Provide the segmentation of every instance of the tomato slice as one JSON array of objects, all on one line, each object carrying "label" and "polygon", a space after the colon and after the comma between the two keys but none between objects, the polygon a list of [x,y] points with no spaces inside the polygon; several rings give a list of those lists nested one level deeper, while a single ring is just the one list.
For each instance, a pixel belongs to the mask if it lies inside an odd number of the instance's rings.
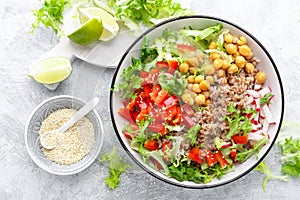
[{"label": "tomato slice", "polygon": [[248,134],[244,135],[241,136],[239,135],[233,135],[232,137],[232,141],[233,139],[234,143],[239,144],[246,144],[248,141]]},{"label": "tomato slice", "polygon": [[148,140],[150,141],[145,141],[144,146],[146,148],[151,151],[157,150],[158,148],[158,144],[156,140]]},{"label": "tomato slice", "polygon": [[140,77],[143,78],[145,78],[149,76],[149,73],[145,71],[141,71],[140,73]]},{"label": "tomato slice", "polygon": [[200,157],[200,151],[202,151],[198,148],[192,148],[188,154],[188,158],[189,158],[194,161],[200,164],[204,163],[203,162],[203,161]]},{"label": "tomato slice", "polygon": [[191,106],[188,104],[183,104],[185,105],[181,106],[183,112],[187,114],[187,115],[191,117],[194,116],[195,113]]},{"label": "tomato slice", "polygon": [[177,105],[179,101],[176,95],[173,95],[169,97],[163,102],[163,105],[167,108],[171,107],[172,106]]},{"label": "tomato slice", "polygon": [[160,92],[159,90],[157,97],[155,99],[154,103],[157,105],[162,105],[163,103],[168,97],[169,96],[167,91],[163,90],[161,90]]},{"label": "tomato slice", "polygon": [[219,163],[221,168],[224,169],[228,164],[227,160],[226,160],[221,151],[217,150],[214,154],[214,155],[216,159]]},{"label": "tomato slice", "polygon": [[161,90],[161,87],[158,83],[156,86],[155,84],[152,88],[152,90],[150,94],[149,95],[152,101],[155,101],[156,97],[157,97],[160,90]]},{"label": "tomato slice", "polygon": [[159,69],[169,69],[169,65],[168,62],[160,61],[159,60],[156,64],[156,67]]},{"label": "tomato slice", "polygon": [[212,152],[212,151],[207,150],[205,153],[205,155],[206,163],[209,165],[207,166],[213,167],[217,162],[217,160]]},{"label": "tomato slice", "polygon": [[147,109],[142,109],[144,110],[140,110],[142,111],[137,115],[135,119],[137,123],[138,122],[141,122],[146,116],[147,114],[148,116],[149,112]]},{"label": "tomato slice", "polygon": [[177,50],[180,52],[184,53],[187,52],[191,52],[196,51],[196,47],[190,46],[191,45],[178,44],[177,46]]},{"label": "tomato slice", "polygon": [[151,123],[150,125],[149,123],[148,129],[149,127],[150,131],[155,132],[160,132],[164,127],[165,126],[161,123]]}]

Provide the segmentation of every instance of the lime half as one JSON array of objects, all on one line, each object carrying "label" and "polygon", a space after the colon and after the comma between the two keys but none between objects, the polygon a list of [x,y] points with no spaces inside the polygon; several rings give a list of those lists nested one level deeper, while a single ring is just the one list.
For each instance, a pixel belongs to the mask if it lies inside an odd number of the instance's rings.
[{"label": "lime half", "polygon": [[72,71],[72,67],[70,61],[67,59],[63,57],[54,57],[52,58],[44,59],[33,66],[30,70],[28,74],[28,76],[32,78],[36,81],[43,84],[52,84],[60,82],[66,79],[70,75]]},{"label": "lime half", "polygon": [[89,7],[85,8],[80,8],[78,9],[80,22],[83,23],[84,23],[90,19],[93,18],[98,18],[102,20],[103,26],[103,32],[99,38],[99,40],[103,41],[107,41],[112,39],[118,34],[119,30],[119,26],[117,22],[113,16],[111,14],[104,10],[100,8],[94,7]]},{"label": "lime half", "polygon": [[72,33],[68,35],[69,39],[78,44],[90,44],[96,41],[102,34],[103,30],[102,21],[98,18],[91,18],[82,24],[82,26],[80,27]]}]

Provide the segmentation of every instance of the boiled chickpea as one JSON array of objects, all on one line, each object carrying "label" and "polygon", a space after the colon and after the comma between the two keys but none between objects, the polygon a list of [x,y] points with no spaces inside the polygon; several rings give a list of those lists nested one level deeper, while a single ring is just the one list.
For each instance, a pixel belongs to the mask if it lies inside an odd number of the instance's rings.
[{"label": "boiled chickpea", "polygon": [[237,48],[236,45],[232,44],[228,44],[225,46],[225,50],[226,48],[227,53],[231,54],[235,54],[237,52]]},{"label": "boiled chickpea", "polygon": [[236,64],[231,64],[227,70],[229,74],[232,74],[238,71],[238,68]]},{"label": "boiled chickpea", "polygon": [[205,75],[210,75],[214,74],[215,70],[213,66],[211,65],[207,65],[204,67],[204,71]]},{"label": "boiled chickpea", "polygon": [[202,94],[201,94],[197,95],[197,97],[195,99],[195,103],[199,105],[200,106],[205,104],[205,100],[206,100],[205,96]]},{"label": "boiled chickpea", "polygon": [[245,71],[250,74],[253,73],[255,68],[253,64],[251,63],[246,63],[245,67]]},{"label": "boiled chickpea", "polygon": [[201,90],[203,91],[207,91],[210,87],[210,83],[206,80],[203,80],[199,85]]},{"label": "boiled chickpea", "polygon": [[189,83],[187,88],[188,90],[192,90],[193,86],[193,83]]},{"label": "boiled chickpea", "polygon": [[190,83],[194,83],[195,81],[195,77],[193,75],[189,75],[187,78],[188,82]]},{"label": "boiled chickpea", "polygon": [[190,74],[195,74],[197,70],[197,68],[191,68],[190,66],[189,70]]},{"label": "boiled chickpea", "polygon": [[187,59],[187,63],[188,61],[189,66],[193,68],[194,67],[198,67],[199,63],[198,59],[195,57],[191,57]]},{"label": "boiled chickpea", "polygon": [[182,62],[179,66],[179,70],[181,73],[182,74],[186,74],[189,70],[189,64],[185,62]]},{"label": "boiled chickpea", "polygon": [[217,71],[217,76],[220,77],[225,77],[225,75],[226,75],[224,70],[222,69],[221,69]]},{"label": "boiled chickpea", "polygon": [[206,75],[206,80],[211,84],[215,83],[214,82],[214,80],[213,76],[209,76],[211,75],[207,76]]},{"label": "boiled chickpea", "polygon": [[213,63],[215,68],[216,69],[220,69],[223,65],[223,60],[219,58],[218,58],[216,59],[215,59]]},{"label": "boiled chickpea", "polygon": [[205,91],[201,93],[206,97],[204,98],[208,99],[210,96],[210,92],[209,91]]},{"label": "boiled chickpea", "polygon": [[214,60],[218,58],[221,58],[221,55],[217,52],[214,52],[210,53],[210,59]]},{"label": "boiled chickpea", "polygon": [[205,102],[206,107],[207,106],[211,104],[213,102],[209,99],[208,98]]},{"label": "boiled chickpea", "polygon": [[236,56],[235,60],[235,64],[240,68],[243,68],[245,66],[246,62],[245,58],[242,56]]},{"label": "boiled chickpea", "polygon": [[229,63],[228,60],[224,59],[223,62],[222,69],[225,70],[229,67]]},{"label": "boiled chickpea", "polygon": [[250,54],[244,57],[248,60],[250,60],[253,56],[253,52],[252,51],[249,53]]},{"label": "boiled chickpea", "polygon": [[204,77],[201,75],[199,75],[195,77],[195,83],[199,83],[204,80]]},{"label": "boiled chickpea", "polygon": [[260,84],[264,83],[266,79],[266,73],[262,72],[258,72],[255,76],[256,82]]},{"label": "boiled chickpea", "polygon": [[181,97],[182,101],[186,103],[188,103],[189,100],[193,98],[192,97],[190,93],[188,92],[184,93],[181,95]]},{"label": "boiled chickpea", "polygon": [[200,93],[201,91],[201,90],[198,83],[194,83],[196,84],[193,84],[193,88],[191,89],[196,93]]},{"label": "boiled chickpea", "polygon": [[247,42],[246,38],[242,36],[241,36],[237,42],[238,45],[245,45]]},{"label": "boiled chickpea", "polygon": [[239,45],[239,52],[241,55],[246,57],[250,55],[251,54],[251,50],[249,46],[245,45],[241,45],[240,47]]},{"label": "boiled chickpea", "polygon": [[233,42],[233,36],[230,34],[228,33],[224,35],[224,41],[229,44]]},{"label": "boiled chickpea", "polygon": [[217,48],[217,44],[216,43],[212,41],[209,45],[208,48],[211,49],[216,49]]}]

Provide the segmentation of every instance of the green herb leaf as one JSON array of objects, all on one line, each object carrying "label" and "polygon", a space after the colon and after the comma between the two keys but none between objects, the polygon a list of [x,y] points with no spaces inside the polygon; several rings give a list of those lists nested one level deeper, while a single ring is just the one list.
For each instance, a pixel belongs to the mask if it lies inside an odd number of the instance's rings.
[{"label": "green herb leaf", "polygon": [[272,179],[278,179],[284,181],[288,181],[290,180],[289,176],[285,175],[286,176],[279,176],[273,175],[270,169],[264,161],[262,161],[254,170],[258,171],[264,174],[265,174],[265,176],[262,182],[262,187],[264,191],[266,191],[265,186],[266,182]]},{"label": "green herb leaf", "polygon": [[270,92],[268,95],[267,93],[264,97],[260,98],[260,104],[270,104],[271,103],[269,99],[272,95]]},{"label": "green herb leaf", "polygon": [[193,145],[196,144],[199,132],[201,128],[202,127],[198,124],[197,124],[191,128],[187,131],[188,132],[184,134],[184,139],[189,143]]},{"label": "green herb leaf", "polygon": [[126,170],[126,169],[131,166],[127,164],[122,162],[120,157],[119,157],[117,148],[113,146],[112,151],[111,151],[103,155],[100,162],[109,161],[109,166],[108,164],[109,170],[109,177],[106,178],[105,181],[108,187],[112,189],[113,189],[117,188],[120,181],[120,174],[127,171]]},{"label": "green herb leaf", "polygon": [[168,91],[169,94],[175,94],[181,96],[187,85],[187,83],[184,77],[180,73],[176,71],[173,75],[170,75],[166,73],[160,73],[158,77],[158,81],[162,88],[163,89],[167,91]]}]

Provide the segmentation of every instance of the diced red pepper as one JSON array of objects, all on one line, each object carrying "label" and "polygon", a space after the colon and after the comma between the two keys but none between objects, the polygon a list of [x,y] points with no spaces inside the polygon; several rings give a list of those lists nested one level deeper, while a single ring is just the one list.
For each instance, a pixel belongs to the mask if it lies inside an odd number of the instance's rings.
[{"label": "diced red pepper", "polygon": [[179,125],[181,122],[181,116],[182,116],[180,107],[177,107],[177,114],[175,118],[174,120],[173,118],[173,124],[171,124],[171,125],[175,124],[173,125]]},{"label": "diced red pepper", "polygon": [[158,145],[158,144],[156,140],[148,140],[150,141],[145,141],[144,146],[146,148],[151,151],[156,150],[157,150],[159,146]]},{"label": "diced red pepper", "polygon": [[177,114],[177,106],[173,106],[171,107],[166,110],[165,109],[166,119],[168,122],[173,120],[173,119]]},{"label": "diced red pepper", "polygon": [[234,143],[239,144],[246,144],[248,141],[248,134],[244,135],[241,136],[239,135],[233,135],[232,137],[232,141],[233,139]]},{"label": "diced red pepper", "polygon": [[166,150],[171,148],[171,142],[169,141],[167,141],[163,143],[161,149],[162,147],[162,150],[163,152],[168,151]]},{"label": "diced red pepper", "polygon": [[230,158],[233,160],[235,160],[237,152],[238,151],[234,148],[233,147],[230,151]]},{"label": "diced red pepper", "polygon": [[204,163],[203,162],[203,161],[200,157],[200,151],[202,151],[198,148],[192,148],[188,154],[188,158],[189,158],[194,161],[200,164]]},{"label": "diced red pepper", "polygon": [[169,69],[169,65],[168,62],[160,61],[159,60],[156,64],[156,67],[159,69]]},{"label": "diced red pepper", "polygon": [[152,90],[150,94],[149,94],[152,101],[156,101],[155,100],[157,97],[160,90],[161,92],[161,87],[158,83],[156,86],[155,84],[152,88]]},{"label": "diced red pepper", "polygon": [[208,166],[213,167],[217,162],[217,161],[213,153],[211,152],[213,151],[208,151],[208,149],[205,153],[206,164],[207,162]]},{"label": "diced red pepper", "polygon": [[185,105],[181,106],[182,111],[187,114],[187,115],[191,117],[192,115],[193,117],[195,113],[191,106],[188,104],[183,104]]},{"label": "diced red pepper", "polygon": [[192,119],[192,118],[185,114],[182,115],[183,124],[187,126],[189,128],[193,127],[195,124],[195,123]]},{"label": "diced red pepper", "polygon": [[175,60],[169,60],[168,62],[169,68],[168,73],[173,74],[175,72],[178,67],[178,62]]},{"label": "diced red pepper", "polygon": [[136,122],[139,122],[143,120],[146,116],[147,114],[148,116],[149,112],[147,109],[145,109],[141,110],[141,111],[136,117]]},{"label": "diced red pepper", "polygon": [[167,134],[168,133],[168,129],[164,126],[163,127],[159,132],[161,136],[163,136]]},{"label": "diced red pepper", "polygon": [[196,51],[196,47],[191,46],[182,44],[178,44],[177,46],[177,50],[180,52],[184,52],[183,53],[187,52],[191,52]]},{"label": "diced red pepper", "polygon": [[167,108],[178,104],[178,100],[179,101],[176,95],[173,95],[169,97],[163,102],[163,105]]},{"label": "diced red pepper", "polygon": [[227,160],[226,160],[221,151],[217,150],[214,154],[214,155],[216,159],[219,163],[221,168],[224,169],[228,164]]},{"label": "diced red pepper", "polygon": [[155,99],[154,103],[157,105],[162,105],[163,103],[168,97],[169,96],[167,91],[163,90],[159,91],[159,92],[156,98]]}]

